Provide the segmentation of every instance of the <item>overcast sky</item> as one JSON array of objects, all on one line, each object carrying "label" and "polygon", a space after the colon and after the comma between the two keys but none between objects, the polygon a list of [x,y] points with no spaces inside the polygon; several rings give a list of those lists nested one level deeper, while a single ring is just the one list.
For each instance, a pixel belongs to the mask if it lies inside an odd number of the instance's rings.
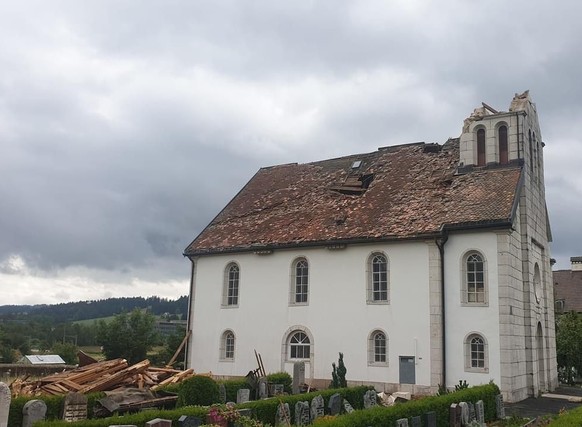
[{"label": "overcast sky", "polygon": [[582,1],[478,1],[472,0],[330,1],[175,1],[167,0],[31,1],[21,0],[0,2],[0,305],[50,303],[136,295],[172,297],[188,294],[189,262],[180,255],[186,246],[261,166],[293,162],[307,162],[377,149],[381,146],[421,141],[442,143],[460,135],[463,121],[482,101],[506,111],[514,94],[528,89],[538,108],[543,136],[548,207],[553,231],[552,256],[558,260],[557,268],[569,268],[569,257],[582,255],[582,180],[580,172],[582,140],[576,129],[582,122]]}]

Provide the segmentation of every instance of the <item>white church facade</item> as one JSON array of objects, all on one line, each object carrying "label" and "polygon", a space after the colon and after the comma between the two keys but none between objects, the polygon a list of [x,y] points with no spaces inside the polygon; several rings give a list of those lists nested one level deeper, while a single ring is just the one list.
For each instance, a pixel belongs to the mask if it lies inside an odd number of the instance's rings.
[{"label": "white church facade", "polygon": [[495,381],[508,401],[518,401],[558,386],[549,244],[551,236],[545,203],[542,144],[536,109],[527,92],[514,97],[508,112],[500,112],[484,104],[465,120],[461,136],[441,145],[422,143],[385,147],[373,152],[305,164],[291,164],[262,168],[183,252],[192,262],[187,365],[197,371],[223,376],[241,376],[256,368],[255,350],[261,354],[267,372],[292,371],[294,362],[306,362],[306,381],[315,387],[326,387],[331,379],[331,365],[342,351],[350,384],[373,384],[378,391],[410,390],[414,393],[434,393],[442,383],[451,388],[462,379],[473,385]]}]

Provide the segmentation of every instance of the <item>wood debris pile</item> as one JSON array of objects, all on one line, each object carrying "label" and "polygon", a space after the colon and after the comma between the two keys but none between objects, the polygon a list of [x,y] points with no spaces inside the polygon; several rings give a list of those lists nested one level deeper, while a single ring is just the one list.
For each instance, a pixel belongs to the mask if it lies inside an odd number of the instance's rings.
[{"label": "wood debris pile", "polygon": [[118,390],[126,387],[147,388],[154,390],[166,385],[180,382],[194,375],[193,369],[182,371],[169,368],[159,368],[150,366],[149,360],[145,360],[130,366],[125,359],[115,359],[90,364],[76,369],[48,376],[32,381],[27,381],[27,378],[14,380],[10,386],[13,396],[63,395],[72,392],[87,393]]}]

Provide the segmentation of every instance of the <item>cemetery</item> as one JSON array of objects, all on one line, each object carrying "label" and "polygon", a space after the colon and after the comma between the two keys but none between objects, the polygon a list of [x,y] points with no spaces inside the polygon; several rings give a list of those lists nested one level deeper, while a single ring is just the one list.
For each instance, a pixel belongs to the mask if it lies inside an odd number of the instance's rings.
[{"label": "cemetery", "polygon": [[261,377],[256,381],[244,380],[216,381],[208,376],[195,376],[178,383],[160,387],[168,393],[176,396],[172,403],[172,409],[144,409],[125,415],[116,415],[106,418],[96,418],[96,408],[102,407],[107,398],[105,392],[89,393],[68,392],[64,395],[42,395],[13,397],[8,386],[0,382],[0,427],[29,427],[33,425],[40,427],[74,426],[85,427],[128,425],[155,427],[177,426],[182,427],[194,427],[206,425],[251,427],[270,426],[416,426],[420,427],[469,426],[483,426],[495,420],[504,418],[503,403],[498,387],[493,383],[459,390],[441,395],[417,398],[406,393],[395,393],[390,399],[381,397],[369,386],[348,387],[294,394],[290,391],[301,389],[286,372]]}]

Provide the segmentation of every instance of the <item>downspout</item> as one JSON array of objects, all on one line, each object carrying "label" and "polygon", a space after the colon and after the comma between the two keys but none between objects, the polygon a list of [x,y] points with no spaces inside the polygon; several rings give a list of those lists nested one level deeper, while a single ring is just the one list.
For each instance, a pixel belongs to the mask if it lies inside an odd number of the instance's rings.
[{"label": "downspout", "polygon": [[446,388],[447,384],[446,367],[446,324],[445,289],[445,266],[444,253],[445,255],[444,247],[448,239],[448,235],[443,229],[442,236],[434,240],[438,248],[440,256],[441,289],[441,291],[442,327],[442,386]]},{"label": "downspout", "polygon": [[189,368],[188,363],[190,359],[191,344],[192,336],[192,327],[191,323],[193,319],[193,308],[194,298],[195,270],[195,260],[189,257],[188,258],[191,262],[191,270],[190,285],[188,301],[187,322],[187,328],[186,333],[189,334],[189,338],[187,340],[185,346],[184,359],[184,368],[185,370]]}]

